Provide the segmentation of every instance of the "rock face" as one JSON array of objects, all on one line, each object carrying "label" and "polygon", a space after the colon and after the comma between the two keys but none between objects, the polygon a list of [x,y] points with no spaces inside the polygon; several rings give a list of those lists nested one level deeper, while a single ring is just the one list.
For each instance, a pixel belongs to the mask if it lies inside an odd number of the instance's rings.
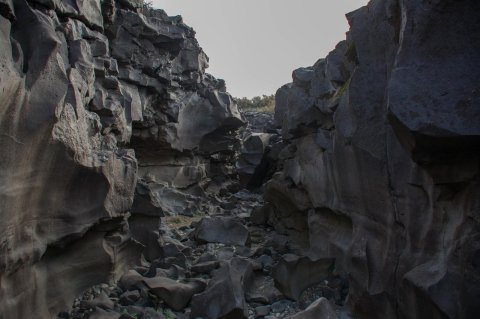
[{"label": "rock face", "polygon": [[203,196],[207,178],[227,178],[233,171],[232,161],[237,143],[235,131],[244,123],[222,82],[205,73],[208,59],[194,37],[194,31],[183,23],[180,17],[168,17],[162,10],[150,11],[148,18],[138,11],[142,1],[113,1],[1,0],[0,6],[0,218],[0,310],[3,318],[49,318],[70,305],[74,297],[93,284],[116,279],[138,261],[144,247],[156,240],[160,215],[193,211],[197,206],[185,204],[187,198],[192,203]]},{"label": "rock face", "polygon": [[[293,72],[293,81],[277,91],[275,116],[248,114],[250,124],[240,141],[238,129],[246,124],[222,82],[205,73],[209,60],[196,41],[194,31],[183,23],[181,17],[169,17],[164,11],[145,9],[142,0],[0,0],[0,312],[2,318],[122,318],[127,317],[154,318],[173,317],[166,307],[178,311],[179,318],[247,318],[252,316],[305,318],[347,316],[351,310],[355,318],[463,319],[480,318],[480,107],[480,3],[476,0],[372,0],[369,5],[347,15],[352,31],[324,60]],[[265,184],[265,205],[260,195],[238,190],[237,169],[251,189]],[[72,300],[84,292],[70,313]],[[197,215],[215,215],[199,220]]]},{"label": "rock face", "polygon": [[479,160],[480,156],[480,87],[478,81],[480,74],[480,19],[480,4],[474,0],[448,1],[373,0],[367,6],[347,15],[351,28],[346,41],[342,42],[324,59],[319,60],[313,67],[298,69],[293,74],[293,82],[279,89],[276,96],[277,103],[275,119],[290,146],[283,150],[283,168],[267,185],[266,198],[272,211],[269,221],[280,231],[292,235],[302,243],[307,255],[317,258],[335,258],[337,271],[348,275],[350,283],[349,302],[358,318],[475,318],[480,316],[479,262],[480,198]]}]

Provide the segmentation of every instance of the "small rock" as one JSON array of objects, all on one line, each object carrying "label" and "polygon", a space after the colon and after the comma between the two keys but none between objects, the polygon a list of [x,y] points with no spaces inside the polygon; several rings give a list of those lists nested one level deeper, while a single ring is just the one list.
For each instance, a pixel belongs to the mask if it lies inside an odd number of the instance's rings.
[{"label": "small rock", "polygon": [[234,249],[231,247],[221,247],[217,252],[217,256],[218,260],[228,260],[234,257],[234,253],[235,253]]},{"label": "small rock", "polygon": [[243,257],[251,257],[252,253],[251,249],[249,247],[243,246],[236,246],[235,249],[235,255]]},{"label": "small rock", "polygon": [[271,307],[272,312],[277,313],[283,313],[291,303],[290,301],[285,300],[281,300],[272,304]]},{"label": "small rock", "polygon": [[200,274],[209,273],[213,270],[219,267],[220,263],[217,261],[210,261],[208,262],[200,263],[196,264],[191,267],[191,271]]},{"label": "small rock", "polygon": [[93,310],[88,317],[90,319],[120,319],[122,315],[114,311],[107,311],[98,307]]},{"label": "small rock", "polygon": [[212,261],[217,261],[217,256],[214,254],[209,252],[201,255],[196,261],[196,263],[200,263]]},{"label": "small rock", "polygon": [[320,298],[309,306],[306,310],[289,317],[286,319],[319,319],[317,318],[326,319],[339,319],[335,312],[332,306],[326,298]]},{"label": "small rock", "polygon": [[261,263],[263,268],[267,269],[268,270],[272,268],[274,262],[272,258],[273,257],[271,257],[267,255],[263,255],[259,257],[255,260]]},{"label": "small rock", "polygon": [[133,290],[135,291],[128,291],[124,293],[120,296],[120,300],[119,300],[122,305],[126,306],[130,305],[134,305],[140,298],[140,292],[137,290]]},{"label": "small rock", "polygon": [[114,307],[114,302],[102,291],[96,298],[90,301],[86,301],[83,305],[84,307],[93,309],[97,307],[106,310],[112,310]]},{"label": "small rock", "polygon": [[271,307],[267,305],[268,306],[260,306],[255,308],[255,313],[256,317],[263,317],[269,314],[271,310]]}]

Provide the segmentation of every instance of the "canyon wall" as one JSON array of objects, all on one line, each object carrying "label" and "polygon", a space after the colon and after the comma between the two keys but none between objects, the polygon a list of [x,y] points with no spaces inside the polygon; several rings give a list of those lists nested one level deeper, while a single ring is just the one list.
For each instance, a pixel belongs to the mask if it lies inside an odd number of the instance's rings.
[{"label": "canyon wall", "polygon": [[480,265],[479,261],[480,251],[480,82],[480,2],[471,0],[453,1],[373,0],[367,6],[346,15],[350,26],[346,41],[341,42],[327,57],[316,62],[314,66],[293,71],[293,82],[280,88],[276,95],[275,121],[289,145],[280,154],[282,169],[268,182],[265,195],[271,209],[269,221],[280,232],[289,234],[307,254],[315,258],[336,257],[336,272],[347,275],[350,285],[348,302],[358,318],[480,318]]},{"label": "canyon wall", "polygon": [[[282,136],[254,115],[262,130],[245,131],[243,148],[237,130],[245,124],[223,82],[204,72],[209,60],[196,41],[194,31],[177,18],[144,6],[142,0],[0,0],[0,289],[0,318],[51,318],[70,307],[74,298],[93,285],[119,279],[132,265],[161,258],[160,216],[210,214],[232,210],[220,198],[239,189],[234,179],[238,169],[245,185],[256,187],[273,174],[265,186],[265,207],[254,212],[289,238],[288,246],[300,260],[311,260],[313,264],[335,260],[334,273],[349,280],[348,304],[356,318],[480,318],[480,174],[480,2],[473,0],[372,0],[367,6],[346,15],[352,29],[326,58],[293,72],[293,81],[277,91],[274,121]],[[322,277],[310,266],[311,280]],[[279,271],[271,271],[277,282]]]},{"label": "canyon wall", "polygon": [[181,17],[168,17],[162,10],[143,9],[143,1],[133,0],[30,0],[0,0],[0,7],[0,257],[0,317],[7,319],[30,318],[50,318],[71,305],[73,298],[92,285],[116,279],[140,259],[142,252],[146,258],[155,253],[155,243],[158,238],[159,217],[165,214],[191,214],[194,209],[203,209],[201,199],[212,180],[224,181],[233,171],[233,155],[237,144],[236,129],[244,124],[223,83],[204,72],[209,60],[196,41],[194,31],[183,23]]}]

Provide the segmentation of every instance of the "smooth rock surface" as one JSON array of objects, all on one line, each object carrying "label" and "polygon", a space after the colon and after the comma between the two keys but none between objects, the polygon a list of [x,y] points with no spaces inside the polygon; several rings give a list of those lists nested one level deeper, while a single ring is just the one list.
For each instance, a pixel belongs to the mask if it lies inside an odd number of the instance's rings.
[{"label": "smooth rock surface", "polygon": [[213,243],[235,244],[234,245],[244,246],[248,238],[248,229],[238,221],[230,217],[212,217],[202,219],[197,226],[194,232],[194,236],[196,240]]}]

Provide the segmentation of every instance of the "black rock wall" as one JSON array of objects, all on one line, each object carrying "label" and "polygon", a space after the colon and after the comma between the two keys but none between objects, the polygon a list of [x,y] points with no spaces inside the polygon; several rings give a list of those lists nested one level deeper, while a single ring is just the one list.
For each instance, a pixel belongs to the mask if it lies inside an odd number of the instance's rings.
[{"label": "black rock wall", "polygon": [[350,283],[349,302],[358,318],[475,318],[480,316],[480,308],[478,304],[480,271],[478,267],[480,199],[479,177],[480,135],[480,54],[480,4],[476,1],[444,1],[374,0],[366,6],[347,15],[351,28],[346,41],[341,42],[325,59],[321,59],[313,67],[297,69],[293,74],[293,82],[278,90],[275,118],[285,139],[291,142],[283,151],[283,169],[267,184],[266,199],[273,210],[269,221],[281,232],[288,233],[302,245],[306,254],[318,258],[336,257],[336,270],[348,276]]}]

